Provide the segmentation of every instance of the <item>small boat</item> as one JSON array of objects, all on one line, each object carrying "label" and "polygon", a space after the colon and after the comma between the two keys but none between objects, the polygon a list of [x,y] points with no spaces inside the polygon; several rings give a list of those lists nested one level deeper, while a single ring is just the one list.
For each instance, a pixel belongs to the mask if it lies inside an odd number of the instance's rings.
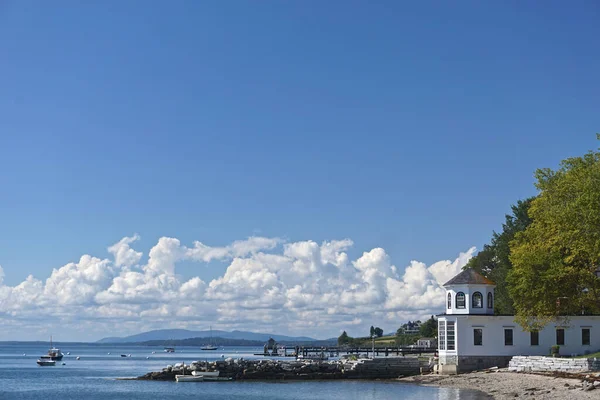
[{"label": "small boat", "polygon": [[170,353],[174,353],[175,352],[175,348],[173,347],[165,347],[164,350],[164,352]]},{"label": "small boat", "polygon": [[218,347],[213,345],[212,342],[212,326],[210,326],[210,343],[206,345],[201,347],[200,350],[217,350],[218,348]]},{"label": "small boat", "polygon": [[220,371],[200,371],[194,370],[193,372],[192,370],[192,375],[195,376],[214,377],[218,377],[220,373]]},{"label": "small boat", "polygon": [[201,376],[187,375],[176,375],[175,377],[177,382],[200,382],[204,381],[204,377],[200,375]]},{"label": "small boat", "polygon": [[119,356],[124,357],[129,357],[125,354],[122,354]]},{"label": "small boat", "polygon": [[50,338],[50,344],[51,348],[48,351],[48,356],[54,361],[61,361],[63,357],[63,354],[60,349],[53,347],[52,342],[52,335]]},{"label": "small boat", "polygon": [[41,356],[37,361],[36,363],[40,366],[55,366],[56,362],[49,356],[45,355],[46,356]]},{"label": "small boat", "polygon": [[196,382],[217,381],[229,381],[233,379],[230,377],[219,377],[219,371],[192,371],[192,375],[176,375],[176,382]]}]

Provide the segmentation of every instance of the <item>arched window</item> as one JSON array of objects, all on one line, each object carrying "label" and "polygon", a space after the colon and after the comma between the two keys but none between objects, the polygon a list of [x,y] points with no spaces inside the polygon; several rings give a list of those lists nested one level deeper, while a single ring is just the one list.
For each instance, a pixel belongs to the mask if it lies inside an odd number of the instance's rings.
[{"label": "arched window", "polygon": [[493,296],[491,292],[489,292],[487,296],[487,308],[493,308]]},{"label": "arched window", "polygon": [[447,300],[447,308],[450,309],[451,309],[452,300],[450,299],[452,298],[451,293],[448,293]]},{"label": "arched window", "polygon": [[462,292],[458,292],[456,295],[456,300],[455,304],[457,309],[464,309],[465,307],[465,294]]},{"label": "arched window", "polygon": [[483,308],[483,297],[481,293],[479,292],[474,292],[472,296],[472,307],[475,308]]}]

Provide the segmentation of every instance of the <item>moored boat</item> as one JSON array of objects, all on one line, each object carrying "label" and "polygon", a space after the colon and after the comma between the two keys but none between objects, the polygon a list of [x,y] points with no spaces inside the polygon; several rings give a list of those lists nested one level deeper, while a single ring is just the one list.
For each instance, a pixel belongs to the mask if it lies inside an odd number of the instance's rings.
[{"label": "moored boat", "polygon": [[176,375],[175,377],[177,382],[202,382],[204,379],[204,377],[200,375],[201,376],[187,375]]},{"label": "moored boat", "polygon": [[210,326],[210,343],[206,345],[201,347],[200,350],[217,350],[218,348],[218,347],[212,344],[212,326]]},{"label": "moored boat", "polygon": [[36,362],[38,365],[43,366],[55,366],[56,363],[50,356],[46,355],[45,356],[41,356]]},{"label": "moored boat", "polygon": [[64,355],[63,354],[59,348],[55,348],[52,344],[52,335],[50,338],[50,347],[51,347],[48,351],[48,357],[49,357],[54,361],[61,361]]},{"label": "moored boat", "polygon": [[196,376],[213,377],[218,377],[220,372],[221,371],[201,371],[195,370],[193,371],[192,372],[192,376]]}]

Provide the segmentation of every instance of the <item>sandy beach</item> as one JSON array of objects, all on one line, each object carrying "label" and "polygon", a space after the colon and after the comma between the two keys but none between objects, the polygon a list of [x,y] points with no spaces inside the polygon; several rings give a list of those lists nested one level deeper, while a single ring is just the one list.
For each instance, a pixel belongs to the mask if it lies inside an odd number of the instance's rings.
[{"label": "sandy beach", "polygon": [[512,399],[525,396],[537,399],[567,399],[571,400],[586,399],[600,399],[600,386],[592,390],[584,390],[584,386],[594,385],[590,383],[584,383],[584,379],[590,382],[595,380],[600,381],[600,373],[562,375],[548,375],[508,372],[505,368],[492,371],[476,372],[457,375],[424,375],[401,378],[401,381],[431,386],[438,386],[477,390],[487,393],[495,399]]}]

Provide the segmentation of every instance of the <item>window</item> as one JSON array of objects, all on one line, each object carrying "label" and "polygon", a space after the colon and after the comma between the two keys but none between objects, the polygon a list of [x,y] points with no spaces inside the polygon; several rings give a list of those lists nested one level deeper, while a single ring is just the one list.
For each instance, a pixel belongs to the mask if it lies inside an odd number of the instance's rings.
[{"label": "window", "polygon": [[487,308],[493,308],[493,296],[492,292],[489,292],[487,296]]},{"label": "window", "polygon": [[448,321],[447,324],[447,350],[455,350],[455,322],[453,321]]},{"label": "window", "polygon": [[472,296],[472,307],[475,308],[483,308],[483,297],[481,293],[479,292],[474,292]]},{"label": "window", "polygon": [[539,344],[539,332],[537,331],[531,331],[530,334],[530,345],[533,346],[538,346]]},{"label": "window", "polygon": [[452,297],[451,293],[448,293],[447,300],[447,308],[450,309],[451,309]]},{"label": "window", "polygon": [[465,294],[462,292],[458,292],[456,295],[456,308],[459,309],[464,309],[465,307]]},{"label": "window", "polygon": [[477,346],[482,346],[482,329],[480,328],[475,328],[473,332],[474,332],[474,345]]},{"label": "window", "polygon": [[511,328],[509,329],[504,329],[504,342],[505,346],[512,346],[513,344],[513,329]]},{"label": "window", "polygon": [[588,328],[582,328],[582,345],[590,345],[590,329]]},{"label": "window", "polygon": [[556,344],[559,345],[564,345],[565,343],[565,333],[563,328],[560,328],[556,329]]},{"label": "window", "polygon": [[440,320],[439,322],[438,320],[438,336],[439,346],[439,350],[445,350],[445,321]]}]

